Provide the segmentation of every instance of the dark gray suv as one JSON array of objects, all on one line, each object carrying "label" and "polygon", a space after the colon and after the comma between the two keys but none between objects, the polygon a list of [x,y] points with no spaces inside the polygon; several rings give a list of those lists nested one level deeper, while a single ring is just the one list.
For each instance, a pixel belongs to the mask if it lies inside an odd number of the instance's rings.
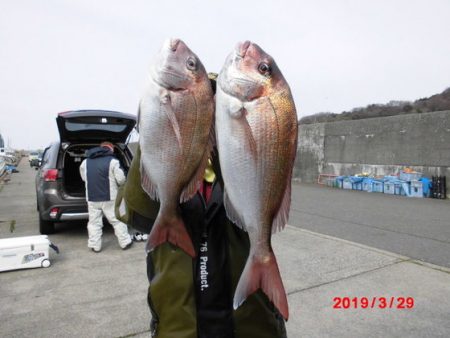
[{"label": "dark gray suv", "polygon": [[113,111],[93,110],[81,110],[59,113],[56,119],[61,141],[52,143],[45,150],[42,158],[42,162],[36,176],[36,185],[37,207],[39,215],[40,234],[49,234],[55,232],[55,222],[60,222],[74,220],[88,220],[87,203],[85,197],[85,185],[80,176],[79,167],[85,156],[86,151],[104,141],[111,141],[115,146],[115,155],[126,173],[130,165],[133,154],[128,145],[129,136],[136,124],[136,117],[132,115]]}]

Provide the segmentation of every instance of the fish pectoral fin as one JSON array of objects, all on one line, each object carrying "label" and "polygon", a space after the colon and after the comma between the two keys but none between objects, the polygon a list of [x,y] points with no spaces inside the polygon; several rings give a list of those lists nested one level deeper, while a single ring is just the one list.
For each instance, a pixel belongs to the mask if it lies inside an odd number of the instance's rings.
[{"label": "fish pectoral fin", "polygon": [[141,185],[143,189],[148,195],[152,200],[158,201],[159,199],[157,188],[151,181],[146,172],[141,159],[140,166]]},{"label": "fish pectoral fin", "polygon": [[231,117],[237,119],[241,118],[244,114],[244,107],[243,103],[239,100],[233,97],[229,96],[229,100],[228,113]]},{"label": "fish pectoral fin", "polygon": [[252,158],[253,158],[256,163],[258,156],[257,144],[255,139],[250,125],[245,115],[246,113],[245,109],[244,108],[245,113],[242,119],[241,119],[245,133],[245,137],[248,143],[249,150]]},{"label": "fish pectoral fin", "polygon": [[160,214],[159,214],[155,221],[149,236],[146,246],[146,253],[153,251],[158,246],[166,242],[168,242],[182,249],[187,254],[192,257],[196,257],[196,253],[193,245],[192,240],[187,231],[184,223],[180,215],[176,215],[176,217],[167,218]]},{"label": "fish pectoral fin", "polygon": [[224,192],[224,198],[223,196],[224,201],[224,205],[226,212],[227,216],[231,222],[232,222],[241,229],[245,231],[247,231],[247,230],[246,226],[238,212],[237,212],[235,207],[233,205],[229,197],[225,185]]},{"label": "fish pectoral fin", "polygon": [[278,310],[285,320],[288,321],[289,313],[287,298],[277,263],[273,252],[270,252],[269,256],[265,257],[264,261],[260,261],[254,258],[253,254],[250,254],[238,283],[233,300],[233,306],[236,310],[248,297],[259,289],[263,291]]},{"label": "fish pectoral fin", "polygon": [[241,117],[245,116],[245,109],[242,107],[236,107],[236,109],[235,110],[231,110],[229,111],[229,115],[233,118],[238,119],[243,118]]},{"label": "fish pectoral fin", "polygon": [[175,111],[173,108],[170,95],[167,91],[167,93],[163,94],[163,96],[161,99],[162,108],[169,120],[176,137],[180,149],[183,149],[180,128],[176,115]]}]

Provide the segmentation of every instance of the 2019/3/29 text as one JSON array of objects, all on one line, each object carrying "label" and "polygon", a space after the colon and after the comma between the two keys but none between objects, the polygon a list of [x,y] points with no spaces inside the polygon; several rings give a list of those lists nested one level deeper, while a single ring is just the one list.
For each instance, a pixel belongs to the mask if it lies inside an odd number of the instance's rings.
[{"label": "2019/3/29 text", "polygon": [[414,297],[395,297],[333,297],[333,308],[336,309],[372,309],[376,308],[381,309],[412,309],[415,304]]}]

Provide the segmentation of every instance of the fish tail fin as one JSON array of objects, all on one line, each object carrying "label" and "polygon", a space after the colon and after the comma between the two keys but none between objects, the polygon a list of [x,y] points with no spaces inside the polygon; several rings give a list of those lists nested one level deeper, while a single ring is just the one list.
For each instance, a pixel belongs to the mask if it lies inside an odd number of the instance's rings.
[{"label": "fish tail fin", "polygon": [[169,242],[178,247],[192,257],[197,256],[190,236],[187,231],[184,223],[180,215],[176,215],[176,217],[169,218],[159,215],[156,219],[148,238],[146,246],[146,251],[149,252],[165,242]]},{"label": "fish tail fin", "polygon": [[281,278],[275,256],[271,251],[269,256],[264,258],[264,261],[254,258],[254,256],[249,256],[244,269],[237,286],[233,301],[233,306],[235,310],[245,301],[248,296],[260,289],[266,294],[268,298],[275,306],[287,322],[289,315],[287,297]]}]

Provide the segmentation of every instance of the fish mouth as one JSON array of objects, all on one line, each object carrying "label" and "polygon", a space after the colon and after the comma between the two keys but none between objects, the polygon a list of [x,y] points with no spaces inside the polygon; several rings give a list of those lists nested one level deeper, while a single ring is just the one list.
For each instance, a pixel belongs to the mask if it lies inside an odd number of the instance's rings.
[{"label": "fish mouth", "polygon": [[250,41],[246,40],[246,41],[238,43],[236,47],[236,53],[239,57],[244,58],[246,53],[247,53],[248,48],[250,47],[251,43]]},{"label": "fish mouth", "polygon": [[171,50],[171,51],[175,52],[180,43],[180,39],[170,39],[169,43],[169,47]]},{"label": "fish mouth", "polygon": [[169,38],[165,40],[163,45],[162,50],[165,50],[169,52],[175,53],[179,47],[181,43],[181,40],[177,38]]}]

